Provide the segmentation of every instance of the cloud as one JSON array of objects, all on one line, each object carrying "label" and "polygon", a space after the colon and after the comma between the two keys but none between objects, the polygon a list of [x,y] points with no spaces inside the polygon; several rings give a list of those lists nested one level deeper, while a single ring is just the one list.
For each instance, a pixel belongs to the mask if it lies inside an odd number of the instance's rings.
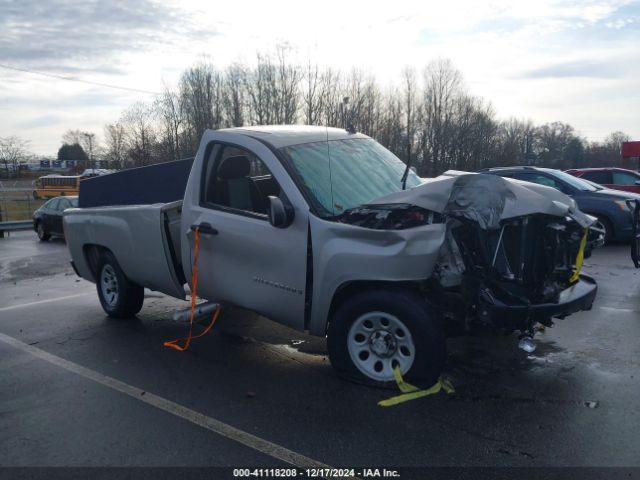
[{"label": "cloud", "polygon": [[89,71],[107,74],[119,73],[116,63],[123,53],[145,51],[164,44],[169,44],[177,37],[188,35],[216,35],[215,29],[209,28],[204,32],[197,29],[191,16],[182,10],[149,0],[130,1],[126,0],[85,0],[79,1],[57,0],[0,0],[0,9],[3,13],[0,17],[0,61],[15,65],[64,73]]},{"label": "cloud", "polygon": [[55,115],[45,115],[43,116],[37,117],[17,124],[17,127],[26,129],[30,129],[44,127],[49,127],[57,124],[65,120],[59,116]]},{"label": "cloud", "polygon": [[620,73],[620,66],[613,62],[596,62],[587,60],[585,61],[577,61],[562,63],[556,63],[527,71],[521,74],[516,76],[516,78],[534,79],[553,78],[617,78]]}]

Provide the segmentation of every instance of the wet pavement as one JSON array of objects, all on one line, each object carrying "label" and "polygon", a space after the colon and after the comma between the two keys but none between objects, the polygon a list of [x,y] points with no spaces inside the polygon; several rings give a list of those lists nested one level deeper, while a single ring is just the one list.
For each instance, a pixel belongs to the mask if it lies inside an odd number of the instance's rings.
[{"label": "wet pavement", "polygon": [[[134,396],[150,394],[209,419],[213,419],[305,457],[336,467],[469,466],[640,466],[640,271],[633,268],[627,245],[604,247],[586,261],[585,270],[598,280],[599,292],[593,310],[573,315],[537,335],[538,349],[530,355],[517,349],[517,336],[482,336],[450,339],[447,373],[456,387],[455,395],[440,394],[384,409],[377,402],[395,393],[351,383],[335,375],[325,354],[325,340],[305,335],[241,310],[226,310],[210,335],[195,341],[188,353],[165,348],[162,342],[185,335],[188,325],[172,321],[172,313],[188,304],[148,291],[139,318],[127,321],[108,319],[100,307],[94,285],[77,278],[69,266],[64,241],[38,242],[33,232],[18,232],[0,242],[0,465],[29,466],[288,466],[285,462],[259,448],[236,441]],[[72,371],[77,366],[133,388],[131,395]],[[18,340],[25,347],[13,345],[7,338]]]}]

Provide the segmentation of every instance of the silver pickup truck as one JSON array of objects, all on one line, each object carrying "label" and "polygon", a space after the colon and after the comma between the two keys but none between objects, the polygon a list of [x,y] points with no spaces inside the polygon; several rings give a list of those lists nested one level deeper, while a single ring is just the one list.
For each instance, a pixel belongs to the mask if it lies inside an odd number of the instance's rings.
[{"label": "silver pickup truck", "polygon": [[[64,230],[76,273],[95,284],[102,307],[111,317],[132,317],[142,308],[144,287],[182,299],[191,276],[195,228],[200,232],[198,295],[203,299],[242,307],[299,330],[326,337],[330,362],[341,373],[373,383],[391,382],[396,365],[408,379],[436,380],[446,362],[446,332],[487,329],[532,337],[536,321],[546,325],[577,311],[591,308],[597,288],[593,279],[579,273],[587,232],[594,219],[578,211],[573,200],[554,189],[491,175],[448,172],[434,179],[422,179],[385,148],[366,135],[325,127],[249,127],[205,132],[198,151],[183,180],[144,174],[148,166],[85,181],[81,187],[79,208],[65,211]],[[159,198],[173,187],[180,197],[144,205],[134,192],[156,192]],[[112,182],[101,204],[90,190],[105,181]],[[127,187],[127,175],[135,175],[139,184]]]}]

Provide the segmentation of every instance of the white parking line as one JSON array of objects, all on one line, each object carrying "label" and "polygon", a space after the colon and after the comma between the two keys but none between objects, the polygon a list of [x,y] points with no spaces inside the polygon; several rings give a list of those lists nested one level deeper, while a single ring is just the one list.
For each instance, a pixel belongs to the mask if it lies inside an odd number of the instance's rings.
[{"label": "white parking line", "polygon": [[616,307],[604,306],[597,306],[596,308],[602,309],[604,310],[608,310],[620,312],[629,313],[634,313],[638,311],[635,309],[620,308]]},{"label": "white parking line", "polygon": [[0,308],[0,312],[12,310],[31,306],[48,303],[56,302],[65,300],[73,298],[77,298],[83,296],[92,295],[96,294],[93,292],[87,292],[85,293],[77,294],[61,297],[56,297],[56,298],[37,301],[5,307]]},{"label": "white parking line", "polygon": [[259,452],[300,468],[332,468],[327,465],[266,440],[176,403],[118,380],[59,357],[7,335],[0,333],[0,341],[45,361],[119,392],[204,428]]}]

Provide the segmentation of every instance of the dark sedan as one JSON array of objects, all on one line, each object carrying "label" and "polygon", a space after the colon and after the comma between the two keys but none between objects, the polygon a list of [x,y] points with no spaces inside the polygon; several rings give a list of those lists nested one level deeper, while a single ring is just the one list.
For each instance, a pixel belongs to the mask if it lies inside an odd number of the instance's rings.
[{"label": "dark sedan", "polygon": [[558,170],[536,167],[505,167],[485,169],[480,173],[487,173],[540,184],[556,188],[574,199],[581,211],[599,218],[598,227],[605,231],[605,241],[630,241],[632,237],[632,215],[627,200],[633,200],[640,199],[640,195],[629,192],[624,192],[605,188]]},{"label": "dark sedan", "polygon": [[66,196],[59,196],[48,201],[35,211],[33,217],[33,227],[41,241],[48,241],[53,236],[64,236],[62,220],[62,215],[64,210],[70,208],[74,208],[78,206],[78,196],[64,197]]}]

